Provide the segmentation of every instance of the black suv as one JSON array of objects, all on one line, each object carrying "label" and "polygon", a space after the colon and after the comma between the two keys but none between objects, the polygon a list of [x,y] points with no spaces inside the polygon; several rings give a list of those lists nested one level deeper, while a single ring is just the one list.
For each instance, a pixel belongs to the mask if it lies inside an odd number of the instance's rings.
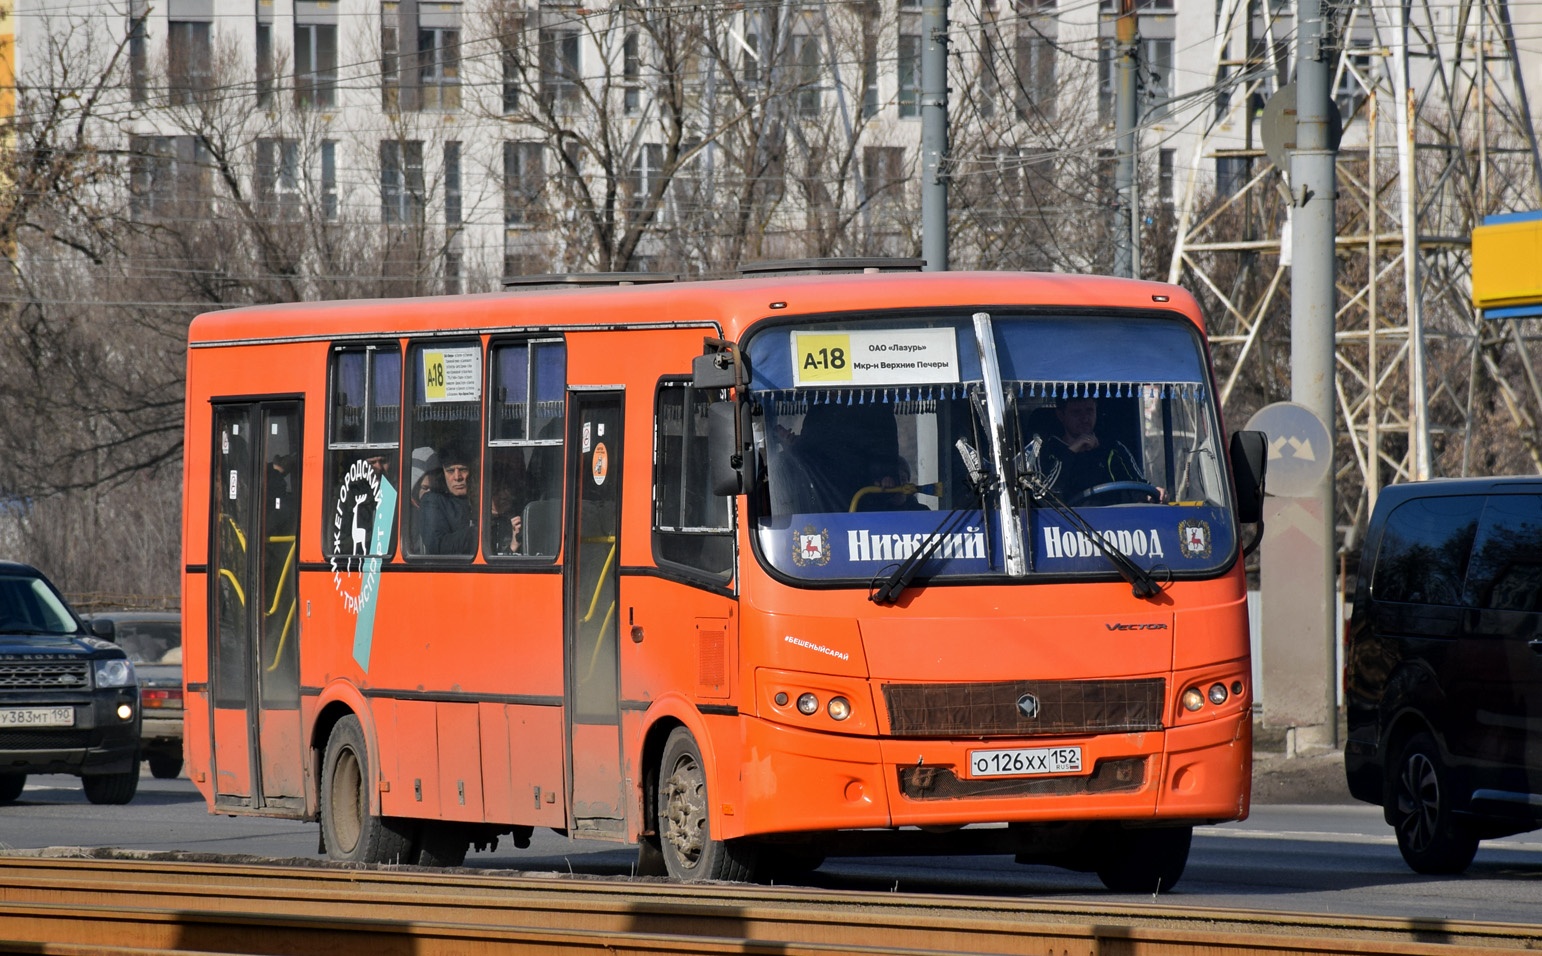
[{"label": "black suv", "polygon": [[1345,763],[1349,791],[1357,798],[1383,807],[1407,865],[1422,873],[1461,873],[1473,859],[1479,840],[1542,828],[1542,479],[1534,478],[1442,480],[1389,486],[1380,493],[1364,545],[1346,644],[1345,695],[1348,723]]},{"label": "black suv", "polygon": [[81,776],[86,797],[95,804],[129,803],[137,790],[141,725],[139,691],[134,668],[125,653],[111,642],[114,630],[108,621],[88,629],[57,590],[40,572],[24,564],[0,562],[0,804],[13,802],[21,795],[28,773],[67,773]]}]

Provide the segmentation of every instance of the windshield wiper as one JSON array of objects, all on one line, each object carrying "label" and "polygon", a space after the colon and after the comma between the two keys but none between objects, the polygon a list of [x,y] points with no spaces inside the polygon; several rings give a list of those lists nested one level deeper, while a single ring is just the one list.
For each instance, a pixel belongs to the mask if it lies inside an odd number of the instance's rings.
[{"label": "windshield wiper", "polygon": [[1058,461],[1054,472],[1046,474],[1038,462],[1042,439],[1036,435],[1019,456],[1017,472],[1019,484],[1036,500],[1046,501],[1052,509],[1090,539],[1095,547],[1103,553],[1132,587],[1132,593],[1136,598],[1145,599],[1154,597],[1162,592],[1162,588],[1151,573],[1137,564],[1125,553],[1110,542],[1052,489],[1052,484],[1059,472]]},{"label": "windshield wiper", "polygon": [[[967,508],[959,507],[950,512],[936,528],[926,536],[886,580],[869,595],[869,600],[879,604],[894,604],[911,582],[921,566],[946,536],[958,526],[967,512]],[[965,466],[970,487],[980,499],[983,515],[985,496],[996,486],[996,476],[986,473],[979,454],[961,437],[955,445]]]}]

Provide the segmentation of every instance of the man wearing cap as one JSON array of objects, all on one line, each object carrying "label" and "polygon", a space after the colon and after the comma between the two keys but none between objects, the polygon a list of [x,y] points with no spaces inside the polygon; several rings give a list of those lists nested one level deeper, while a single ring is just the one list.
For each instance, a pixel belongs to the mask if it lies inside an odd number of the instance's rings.
[{"label": "man wearing cap", "polygon": [[[471,459],[458,445],[452,444],[440,449],[437,458],[443,474],[444,490],[432,489],[423,494],[420,507],[422,551],[426,554],[449,555],[468,555],[476,553],[477,531],[474,510],[469,499],[469,481],[471,473]],[[414,470],[416,474],[418,461],[414,453]]]}]

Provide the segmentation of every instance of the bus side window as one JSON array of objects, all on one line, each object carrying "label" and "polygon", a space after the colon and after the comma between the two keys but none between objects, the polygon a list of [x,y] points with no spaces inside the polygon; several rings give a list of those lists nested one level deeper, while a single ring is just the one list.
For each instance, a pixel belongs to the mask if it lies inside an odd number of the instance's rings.
[{"label": "bus side window", "polygon": [[409,543],[409,556],[471,558],[477,550],[481,492],[481,422],[482,350],[479,341],[463,342],[436,342],[417,345],[411,350],[409,374],[412,384],[412,400],[407,428],[407,445],[413,449],[414,483],[403,510]]},{"label": "bus side window", "polygon": [[[329,387],[329,428],[326,457],[327,512],[321,526],[323,555],[342,555],[351,560],[373,553],[389,556],[395,551],[396,529],[393,513],[377,517],[378,505],[385,500],[385,484],[401,494],[399,447],[400,443],[401,357],[396,344],[337,348],[332,353]],[[383,522],[389,529],[383,550],[376,547],[376,529]]]},{"label": "bus side window", "polygon": [[692,388],[688,381],[661,380],[655,398],[655,451],[656,461],[653,542],[654,559],[662,565],[672,565],[707,577],[715,583],[724,583],[732,576],[734,552],[729,497],[710,494],[707,449],[708,406],[714,401],[727,400],[726,390]]},{"label": "bus side window", "polygon": [[484,554],[491,558],[503,556],[555,557],[560,547],[565,399],[565,343],[559,339],[544,339],[491,346],[489,418],[487,436],[487,494],[483,544]]}]

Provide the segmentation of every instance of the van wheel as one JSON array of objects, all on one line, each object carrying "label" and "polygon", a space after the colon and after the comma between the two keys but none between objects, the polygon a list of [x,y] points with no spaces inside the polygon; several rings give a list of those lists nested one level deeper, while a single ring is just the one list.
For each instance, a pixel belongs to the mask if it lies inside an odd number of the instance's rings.
[{"label": "van wheel", "polygon": [[665,746],[660,767],[657,802],[659,843],[668,876],[679,881],[724,880],[747,882],[755,878],[756,847],[744,840],[715,840],[710,833],[708,784],[699,748],[688,730],[679,726],[670,735]]},{"label": "van wheel", "polygon": [[1448,769],[1444,766],[1437,743],[1430,734],[1421,732],[1410,737],[1403,745],[1393,769],[1395,777],[1390,788],[1388,815],[1393,822],[1400,851],[1407,865],[1416,872],[1427,874],[1455,874],[1466,870],[1475,855],[1479,841],[1455,820],[1452,808],[1454,794]]},{"label": "van wheel", "polygon": [[1193,830],[1191,826],[1177,827],[1128,829],[1114,828],[1108,833],[1108,841],[1095,871],[1108,890],[1123,893],[1168,893],[1178,882],[1184,871],[1191,844]]},{"label": "van wheel", "polygon": [[323,837],[327,852],[332,859],[362,863],[405,863],[412,850],[411,827],[407,822],[372,814],[369,810],[369,789],[375,782],[360,722],[356,716],[350,714],[337,722],[328,740],[324,759],[320,805]]},{"label": "van wheel", "polygon": [[27,776],[23,773],[6,773],[0,775],[0,804],[12,803],[18,799],[23,791]]},{"label": "van wheel", "polygon": [[153,777],[157,779],[174,779],[180,775],[183,765],[183,757],[160,754],[152,754],[147,757],[147,762]]},{"label": "van wheel", "polygon": [[129,803],[136,794],[139,774],[136,760],[133,770],[121,773],[90,775],[82,777],[83,790],[88,800],[93,804],[119,805]]}]

